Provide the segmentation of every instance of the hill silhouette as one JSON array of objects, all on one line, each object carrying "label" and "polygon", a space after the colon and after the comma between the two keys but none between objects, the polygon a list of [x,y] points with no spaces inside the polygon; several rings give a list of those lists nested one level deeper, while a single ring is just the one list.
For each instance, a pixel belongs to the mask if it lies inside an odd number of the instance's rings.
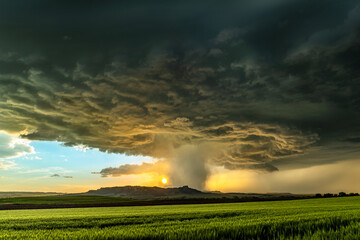
[{"label": "hill silhouette", "polygon": [[123,197],[143,198],[162,197],[181,197],[183,196],[200,197],[208,194],[201,191],[186,186],[175,188],[148,187],[140,186],[120,186],[118,187],[110,187],[102,188],[95,190],[91,190],[85,193],[87,195],[98,195],[102,196]]}]

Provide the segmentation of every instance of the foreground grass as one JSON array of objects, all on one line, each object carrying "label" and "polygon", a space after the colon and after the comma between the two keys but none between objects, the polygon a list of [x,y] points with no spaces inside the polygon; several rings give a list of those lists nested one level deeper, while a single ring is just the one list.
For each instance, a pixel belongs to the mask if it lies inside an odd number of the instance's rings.
[{"label": "foreground grass", "polygon": [[360,239],[360,197],[343,197],[345,198],[315,199],[288,201],[266,202],[189,205],[155,206],[92,208],[31,210],[20,210],[0,211],[0,239],[7,239]]}]

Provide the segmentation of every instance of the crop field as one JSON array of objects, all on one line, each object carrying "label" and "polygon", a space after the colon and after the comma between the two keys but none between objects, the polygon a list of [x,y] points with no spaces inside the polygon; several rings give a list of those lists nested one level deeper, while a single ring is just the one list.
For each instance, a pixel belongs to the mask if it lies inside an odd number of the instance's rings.
[{"label": "crop field", "polygon": [[8,210],[0,211],[0,239],[360,239],[360,197],[344,197],[340,198],[314,199],[287,201],[235,203],[184,205],[92,208],[29,210]]}]

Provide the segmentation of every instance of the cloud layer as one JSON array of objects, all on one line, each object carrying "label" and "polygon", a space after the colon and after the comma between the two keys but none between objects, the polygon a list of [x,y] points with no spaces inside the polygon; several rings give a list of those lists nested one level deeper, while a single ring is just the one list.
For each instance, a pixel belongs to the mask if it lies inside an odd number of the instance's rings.
[{"label": "cloud layer", "polygon": [[[336,2],[280,1],[258,1],[230,1],[220,4],[214,1],[173,1],[169,2],[155,1],[150,5],[144,2],[129,3],[126,8],[118,1],[95,2],[84,5],[82,1],[55,3],[39,1],[26,7],[12,1],[2,1],[0,8],[2,38],[0,38],[0,129],[15,133],[24,131],[22,137],[34,140],[60,141],[66,145],[98,148],[103,151],[133,155],[143,155],[163,159],[170,167],[169,173],[174,184],[187,184],[202,187],[208,177],[210,165],[221,166],[229,170],[248,169],[272,172],[290,164],[293,158],[299,159],[314,148],[339,145],[360,137],[360,93],[358,60],[360,56],[359,46],[360,8],[357,1]],[[119,176],[125,174],[155,171],[158,164],[127,165],[104,169],[100,172],[102,176]],[[315,158],[311,161],[302,158],[309,166],[321,164]],[[353,148],[358,148],[359,142],[352,141]],[[43,13],[34,17],[37,8]]]}]

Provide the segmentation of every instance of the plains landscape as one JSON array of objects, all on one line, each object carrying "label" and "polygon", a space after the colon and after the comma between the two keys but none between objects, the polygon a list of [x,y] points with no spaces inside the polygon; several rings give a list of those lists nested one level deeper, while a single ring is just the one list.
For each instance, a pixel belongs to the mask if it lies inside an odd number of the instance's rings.
[{"label": "plains landscape", "polygon": [[[0,230],[0,239],[215,239],[360,239],[359,229],[360,225],[360,197],[352,196],[321,198],[314,198],[314,196],[300,197],[296,200],[276,199],[280,196],[272,196],[272,199],[254,201],[254,199],[242,202],[237,199],[228,202],[222,198],[218,203],[212,203],[203,199],[199,201],[188,202],[182,198],[173,202],[168,199],[165,203],[160,200],[147,200],[124,199],[113,197],[89,196],[77,196],[27,197],[11,199],[0,199]],[[2,210],[3,205],[13,205],[22,206],[28,210]]]},{"label": "plains landscape", "polygon": [[196,0],[102,0],[52,0],[0,0],[0,238],[5,239],[359,239],[360,145],[360,4],[358,0],[251,0]]}]

